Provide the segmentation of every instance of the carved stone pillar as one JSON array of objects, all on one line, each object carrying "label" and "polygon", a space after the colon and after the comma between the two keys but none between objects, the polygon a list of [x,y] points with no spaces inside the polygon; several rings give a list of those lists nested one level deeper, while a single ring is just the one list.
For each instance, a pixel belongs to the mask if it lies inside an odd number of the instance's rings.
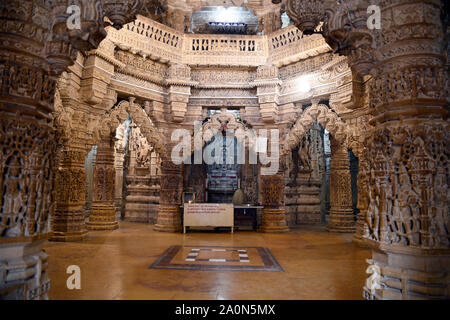
[{"label": "carved stone pillar", "polygon": [[113,230],[118,228],[118,223],[115,217],[114,194],[115,181],[114,152],[114,144],[111,136],[102,136],[98,144],[97,151],[96,162],[94,170],[93,189],[93,201],[91,206],[91,210],[87,224],[88,230]]},{"label": "carved stone pillar", "polygon": [[[183,185],[182,165],[178,165],[174,164],[171,158],[171,150],[174,145],[171,143],[167,143],[167,152],[161,155],[161,166],[160,189],[160,202],[157,220],[153,230],[164,232],[178,232],[182,229],[180,212],[180,208]],[[168,134],[169,138],[172,135]]]},{"label": "carved stone pillar", "polygon": [[[18,1],[0,1],[0,165],[0,298],[5,299],[46,299],[49,288],[49,281],[47,273],[47,256],[41,248],[50,231],[50,218],[54,213],[55,206],[54,191],[56,144],[56,137],[49,112],[52,110],[57,76],[71,59],[60,52],[61,64],[50,65],[46,59],[46,50],[45,41],[50,38],[49,30],[50,22],[47,16],[49,9],[44,2]],[[66,50],[71,51],[68,44]]]},{"label": "carved stone pillar", "polygon": [[84,210],[86,191],[86,171],[84,167],[86,149],[82,147],[71,147],[67,146],[60,151],[58,169],[56,175],[56,208],[52,223],[52,227],[53,233],[49,240],[56,241],[77,241],[86,238],[88,232],[85,223],[85,208]]},{"label": "carved stone pillar", "polygon": [[348,152],[345,146],[331,137],[331,157],[330,180],[330,204],[331,206],[327,230],[331,232],[355,232],[355,225],[352,204],[352,199],[351,180],[349,168]]},{"label": "carved stone pillar", "polygon": [[[369,86],[371,124],[375,126],[366,137],[364,155],[367,166],[368,189],[367,232],[363,238],[372,248],[372,259],[366,272],[370,274],[364,287],[364,297],[368,299],[449,299],[450,247],[450,230],[448,185],[449,125],[448,119],[449,83],[444,44],[446,44],[441,12],[444,1],[435,0],[392,0],[379,2],[381,21],[379,30],[367,28],[368,17],[367,10],[370,0],[354,0],[349,4],[342,2],[326,1],[325,8],[333,8],[326,14],[323,33],[328,44],[338,52],[347,56],[356,80],[369,73],[373,77]],[[301,10],[288,14],[301,16]],[[292,5],[296,0],[290,0],[290,8],[299,8]]]},{"label": "carved stone pillar", "polygon": [[[95,48],[106,35],[104,28],[104,16],[101,1],[83,1],[80,19],[81,23],[80,28],[68,31],[67,1],[50,1],[13,0],[0,2],[0,191],[0,296],[4,299],[46,299],[49,286],[47,274],[47,255],[41,249],[42,242],[47,238],[50,231],[48,217],[53,216],[55,208],[54,189],[56,162],[56,136],[50,113],[54,111],[53,105],[57,78],[76,58],[76,49],[87,50]],[[120,13],[125,18],[121,22],[126,23],[132,20],[136,12],[129,6]],[[117,27],[121,26],[114,16],[110,17]]]},{"label": "carved stone pillar", "polygon": [[367,138],[365,150],[369,173],[369,202],[366,220],[368,224],[368,238],[373,248],[367,272],[373,274],[368,278],[365,288],[365,297],[371,299],[450,299],[450,230],[448,185],[449,177],[449,137],[448,107],[450,94],[449,90],[448,69],[445,64],[444,47],[445,40],[440,17],[441,1],[418,1],[398,0],[382,3],[381,10],[382,22],[375,46],[379,54],[379,62],[373,73],[374,78],[370,86],[370,107],[375,116],[370,122],[376,126]]},{"label": "carved stone pillar", "polygon": [[[0,200],[0,258],[0,297],[7,299],[46,299],[49,286],[49,282],[47,274],[47,255],[41,249],[42,244],[50,232],[49,219],[54,213],[54,196],[55,152],[56,148],[54,130],[46,121],[10,114],[5,110],[16,107],[19,111],[19,105],[11,104],[5,96],[1,96],[0,107],[0,172]],[[11,94],[13,87],[6,87]],[[18,87],[22,88],[23,84],[15,83]]]},{"label": "carved stone pillar", "polygon": [[259,231],[266,232],[288,232],[289,230],[286,219],[286,214],[284,206],[284,177],[278,173],[273,175],[261,175],[261,188],[263,200],[263,206],[264,206],[262,218],[262,224]]}]

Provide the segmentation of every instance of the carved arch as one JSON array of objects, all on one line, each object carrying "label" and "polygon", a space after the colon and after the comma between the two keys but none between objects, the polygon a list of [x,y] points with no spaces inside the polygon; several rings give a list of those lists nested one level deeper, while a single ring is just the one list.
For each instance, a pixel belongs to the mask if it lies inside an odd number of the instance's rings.
[{"label": "carved arch", "polygon": [[142,133],[146,138],[149,144],[153,146],[156,152],[163,153],[166,151],[163,145],[164,137],[154,125],[150,118],[139,104],[134,103],[134,98],[130,98],[130,101],[123,100],[110,110],[101,121],[97,138],[98,139],[99,135],[109,135],[121,124],[127,119],[128,115],[130,115],[135,123],[140,127]]},{"label": "carved arch", "polygon": [[340,143],[347,145],[347,136],[348,132],[345,122],[333,111],[324,104],[319,104],[317,105],[313,105],[309,107],[302,113],[286,136],[284,147],[282,153],[285,154],[296,147],[300,142],[300,140],[304,137],[315,121],[317,121]]},{"label": "carved arch", "polygon": [[224,112],[220,112],[222,113],[217,113],[212,116],[202,124],[202,130],[195,131],[192,142],[194,147],[193,149],[197,149],[201,146],[202,147],[208,142],[220,131],[227,130],[233,133],[238,141],[244,141],[245,137],[248,137],[248,142],[250,147],[254,146],[256,139],[256,135],[254,131],[250,126],[239,119],[234,115],[230,113]]}]

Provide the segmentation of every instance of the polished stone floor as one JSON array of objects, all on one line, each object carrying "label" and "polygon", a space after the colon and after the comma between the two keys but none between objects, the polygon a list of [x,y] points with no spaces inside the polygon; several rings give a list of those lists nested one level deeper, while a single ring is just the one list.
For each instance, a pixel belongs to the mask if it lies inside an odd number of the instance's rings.
[{"label": "polished stone floor", "polygon": [[[270,234],[248,231],[234,233],[192,232],[186,234],[160,233],[152,230],[152,225],[122,222],[119,229],[112,231],[91,231],[87,239],[81,242],[71,243],[45,242],[44,247],[49,256],[49,276],[51,280],[50,299],[362,299],[362,290],[365,280],[366,259],[370,257],[369,250],[359,248],[351,242],[351,234],[328,233],[324,227],[301,227],[285,234]],[[155,269],[149,268],[170,246],[215,247],[267,247],[285,272],[245,271]],[[66,282],[69,275],[65,271],[69,265],[79,265],[81,272],[81,290],[67,290]]]}]

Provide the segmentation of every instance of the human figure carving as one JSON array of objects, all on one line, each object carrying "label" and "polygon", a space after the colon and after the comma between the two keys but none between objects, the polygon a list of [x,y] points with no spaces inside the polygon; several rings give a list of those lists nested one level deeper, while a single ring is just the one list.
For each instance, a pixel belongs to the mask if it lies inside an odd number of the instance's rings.
[{"label": "human figure carving", "polygon": [[305,137],[301,143],[298,151],[300,166],[303,170],[307,171],[311,171],[311,161],[310,146],[310,142],[308,137]]}]

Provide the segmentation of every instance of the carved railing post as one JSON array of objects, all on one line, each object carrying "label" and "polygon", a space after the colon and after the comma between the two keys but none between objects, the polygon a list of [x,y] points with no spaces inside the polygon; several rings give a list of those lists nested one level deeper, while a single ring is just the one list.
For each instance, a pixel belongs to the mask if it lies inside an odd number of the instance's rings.
[{"label": "carved railing post", "polygon": [[[161,166],[160,189],[160,201],[157,220],[154,229],[158,231],[167,232],[177,232],[181,231],[181,222],[180,207],[183,184],[182,165],[176,165],[171,158],[171,151],[174,144],[172,143],[166,143],[166,149],[167,151],[161,154]],[[169,133],[167,137],[171,136]]]},{"label": "carved railing post", "polygon": [[331,138],[331,155],[330,178],[330,210],[329,221],[326,229],[331,232],[354,232],[355,228],[355,224],[352,205],[351,179],[347,148],[341,143],[332,137]]},{"label": "carved railing post", "polygon": [[115,182],[115,172],[114,145],[112,136],[102,135],[97,148],[96,162],[94,170],[93,185],[93,199],[89,219],[87,226],[89,230],[113,230],[118,228],[118,223],[115,216],[114,196]]}]

